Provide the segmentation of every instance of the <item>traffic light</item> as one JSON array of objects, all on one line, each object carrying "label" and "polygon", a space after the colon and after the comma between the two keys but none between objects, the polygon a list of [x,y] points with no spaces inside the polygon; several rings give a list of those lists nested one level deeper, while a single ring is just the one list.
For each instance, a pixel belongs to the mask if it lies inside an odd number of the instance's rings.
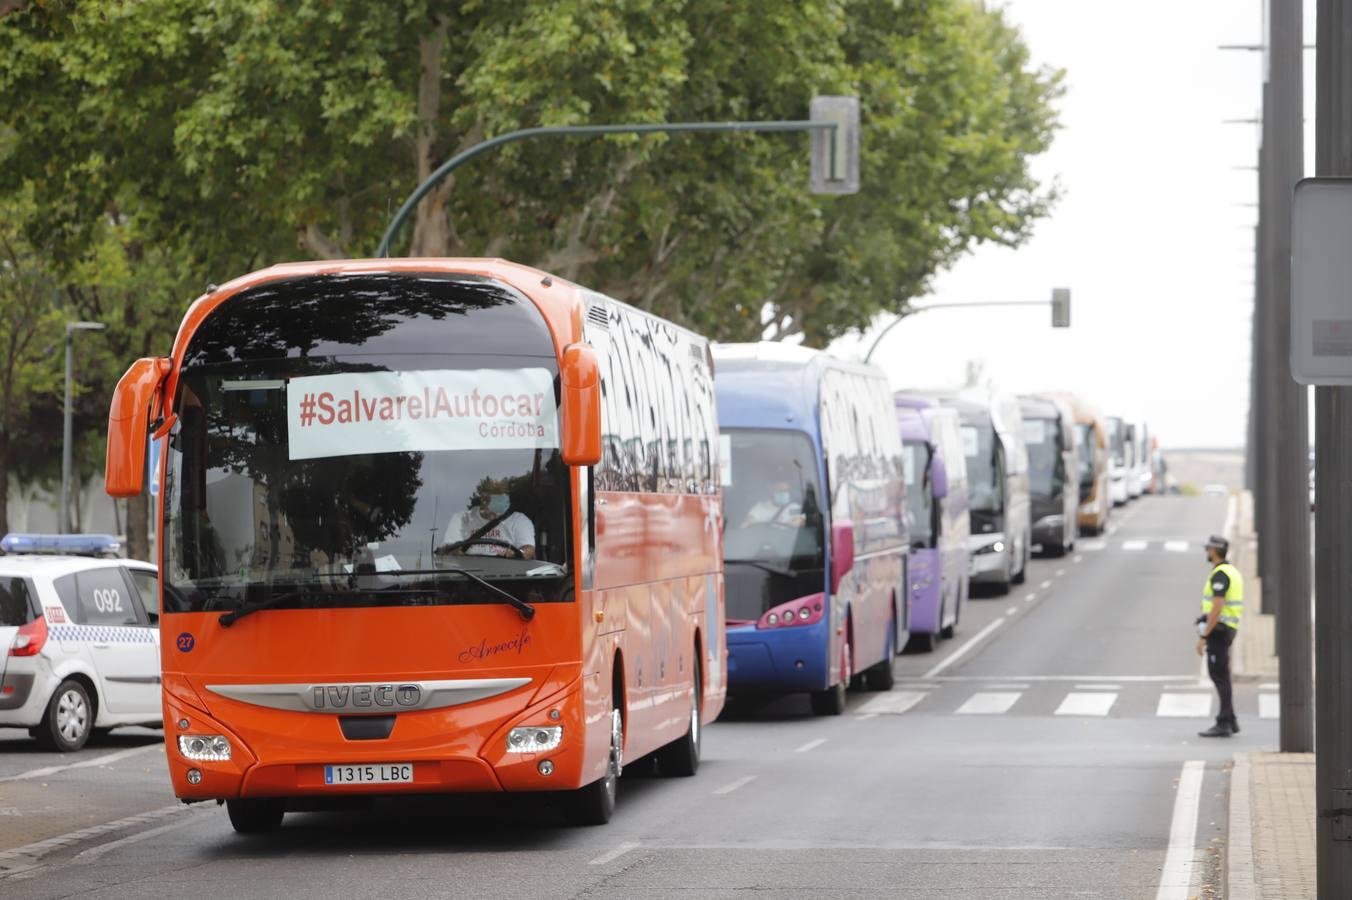
[{"label": "traffic light", "polygon": [[834,122],[837,127],[833,130],[813,130],[811,138],[810,189],[813,194],[852,194],[858,192],[860,183],[860,110],[858,96],[814,96],[810,102],[809,117],[814,122]]},{"label": "traffic light", "polygon": [[1052,328],[1070,328],[1070,305],[1071,293],[1069,288],[1055,288],[1052,292]]}]

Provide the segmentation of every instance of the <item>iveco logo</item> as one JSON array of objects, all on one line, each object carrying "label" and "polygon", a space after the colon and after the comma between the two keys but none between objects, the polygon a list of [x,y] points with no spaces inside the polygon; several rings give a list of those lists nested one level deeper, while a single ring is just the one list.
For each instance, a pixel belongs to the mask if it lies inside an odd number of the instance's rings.
[{"label": "iveco logo", "polygon": [[413,708],[418,706],[422,699],[422,690],[418,684],[344,684],[340,685],[316,685],[312,687],[312,707],[317,710],[347,710],[381,708]]}]

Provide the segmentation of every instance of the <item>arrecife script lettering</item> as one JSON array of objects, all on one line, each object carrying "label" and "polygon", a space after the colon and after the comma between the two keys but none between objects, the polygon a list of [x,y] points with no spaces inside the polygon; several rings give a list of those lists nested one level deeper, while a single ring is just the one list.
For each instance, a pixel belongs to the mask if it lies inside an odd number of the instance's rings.
[{"label": "arrecife script lettering", "polygon": [[477,660],[483,660],[499,655],[512,653],[521,654],[531,641],[531,636],[524,628],[520,633],[511,639],[490,644],[486,639],[475,645],[470,645],[459,654],[459,662],[466,663]]}]

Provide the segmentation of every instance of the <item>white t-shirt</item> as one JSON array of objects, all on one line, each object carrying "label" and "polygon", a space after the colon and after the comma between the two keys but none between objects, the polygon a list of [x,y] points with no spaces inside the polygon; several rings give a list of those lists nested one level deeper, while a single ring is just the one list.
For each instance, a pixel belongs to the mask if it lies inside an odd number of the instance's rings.
[{"label": "white t-shirt", "polygon": [[[530,518],[519,512],[514,512],[478,537],[508,542],[519,549],[535,545],[535,530]],[[442,544],[454,544],[473,535],[490,520],[484,518],[477,507],[465,511],[451,518],[446,529]],[[465,548],[463,552],[468,555],[514,556],[507,548],[487,543],[474,543]]]}]

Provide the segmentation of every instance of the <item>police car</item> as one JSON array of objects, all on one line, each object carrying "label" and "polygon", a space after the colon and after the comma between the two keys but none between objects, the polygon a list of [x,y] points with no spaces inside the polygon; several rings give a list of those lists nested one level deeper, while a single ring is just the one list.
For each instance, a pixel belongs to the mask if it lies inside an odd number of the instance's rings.
[{"label": "police car", "polygon": [[160,669],[156,568],[148,563],[109,557],[118,550],[118,540],[107,535],[10,535],[0,541],[0,727],[25,727],[45,745],[64,752],[80,749],[92,735],[121,725],[161,726]]}]

